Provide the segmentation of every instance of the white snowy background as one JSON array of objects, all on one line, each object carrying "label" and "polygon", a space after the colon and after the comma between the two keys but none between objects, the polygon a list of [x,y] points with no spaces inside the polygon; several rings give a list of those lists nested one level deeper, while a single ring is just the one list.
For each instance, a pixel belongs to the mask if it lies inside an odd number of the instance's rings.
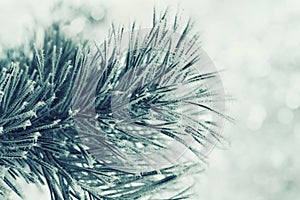
[{"label": "white snowy background", "polygon": [[[215,149],[209,156],[210,165],[200,177],[196,188],[199,198],[205,200],[295,200],[300,198],[300,114],[299,110],[300,102],[300,0],[255,0],[251,1],[241,0],[187,0],[181,1],[163,0],[114,0],[64,1],[60,6],[59,1],[22,0],[0,0],[0,52],[2,47],[24,43],[29,30],[40,25],[50,24],[53,19],[71,21],[67,27],[72,33],[85,32],[88,37],[101,41],[108,30],[111,23],[129,25],[134,19],[144,27],[149,27],[151,23],[153,6],[156,5],[157,10],[164,10],[168,5],[173,13],[178,10],[182,19],[190,17],[195,21],[194,29],[201,32],[203,47],[219,69],[226,70],[221,74],[227,94],[234,96],[236,100],[228,103],[228,114],[232,115],[236,120],[235,124],[227,123],[224,129],[224,134],[232,144],[228,149]],[[25,186],[25,192],[28,200],[50,199],[47,190],[39,191],[33,186]],[[86,16],[94,18],[97,23],[89,23]],[[58,5],[56,9],[51,10],[54,5]],[[19,199],[13,195],[12,199]],[[83,9],[86,14],[82,14]]]}]

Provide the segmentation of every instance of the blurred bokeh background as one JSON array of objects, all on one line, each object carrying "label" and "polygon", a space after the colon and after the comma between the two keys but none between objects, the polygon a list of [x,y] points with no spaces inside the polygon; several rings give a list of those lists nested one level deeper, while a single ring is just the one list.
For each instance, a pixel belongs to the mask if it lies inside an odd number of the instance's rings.
[{"label": "blurred bokeh background", "polygon": [[[209,156],[209,167],[200,177],[195,189],[200,199],[207,200],[294,200],[300,198],[300,120],[299,108],[300,104],[300,2],[296,0],[256,0],[252,1],[240,0],[204,0],[166,1],[152,0],[145,1],[137,0],[112,0],[108,1],[102,0],[49,1],[29,0],[20,1],[14,0],[0,0],[0,49],[8,46],[20,44],[26,41],[30,31],[49,24],[54,20],[65,20],[65,28],[71,35],[83,32],[86,37],[98,41],[102,40],[110,27],[111,23],[128,25],[135,20],[144,27],[149,27],[151,23],[154,4],[159,12],[163,10],[169,6],[171,12],[178,13],[183,23],[190,16],[195,23],[194,30],[201,32],[203,47],[214,62],[218,69],[223,70],[222,77],[227,96],[233,96],[236,100],[227,102],[227,113],[236,119],[234,124],[229,123],[225,125],[223,133],[230,142],[230,147],[223,149],[215,149]],[[49,199],[47,191],[40,191],[36,188],[26,186],[25,191],[29,200],[42,199]]]}]

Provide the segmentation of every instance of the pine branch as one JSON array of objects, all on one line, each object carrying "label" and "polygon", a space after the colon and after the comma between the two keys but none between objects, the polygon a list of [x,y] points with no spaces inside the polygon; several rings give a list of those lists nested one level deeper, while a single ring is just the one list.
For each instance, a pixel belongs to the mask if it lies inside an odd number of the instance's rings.
[{"label": "pine branch", "polygon": [[[168,25],[167,12],[161,15],[159,19],[153,19],[154,25],[147,33],[137,32],[134,23],[128,39],[122,27],[117,30],[113,27],[107,39],[99,46],[74,38],[67,38],[60,30],[59,24],[55,24],[45,31],[44,43],[41,48],[35,46],[32,39],[30,45],[7,51],[6,57],[1,60],[0,88],[0,164],[2,175],[0,182],[0,194],[5,198],[11,190],[24,199],[21,188],[14,182],[18,178],[23,178],[27,183],[46,184],[49,188],[52,200],[67,199],[137,199],[148,195],[150,199],[155,192],[166,188],[173,194],[162,198],[175,199],[189,199],[189,185],[176,191],[171,184],[176,182],[189,173],[196,173],[205,162],[205,157],[200,149],[224,140],[217,130],[218,124],[204,116],[213,113],[226,118],[221,112],[209,106],[211,102],[219,100],[217,94],[205,86],[205,80],[217,78],[217,72],[200,74],[192,68],[200,64],[196,43],[199,37],[195,36],[190,40],[186,39],[192,25],[189,21],[179,38],[174,40],[174,35],[178,28],[176,17],[171,30],[167,30]],[[179,164],[170,164],[169,160],[178,153],[178,146],[194,153],[200,159],[196,161],[183,156],[177,160]],[[126,51],[122,50],[124,41],[127,46]]]}]

